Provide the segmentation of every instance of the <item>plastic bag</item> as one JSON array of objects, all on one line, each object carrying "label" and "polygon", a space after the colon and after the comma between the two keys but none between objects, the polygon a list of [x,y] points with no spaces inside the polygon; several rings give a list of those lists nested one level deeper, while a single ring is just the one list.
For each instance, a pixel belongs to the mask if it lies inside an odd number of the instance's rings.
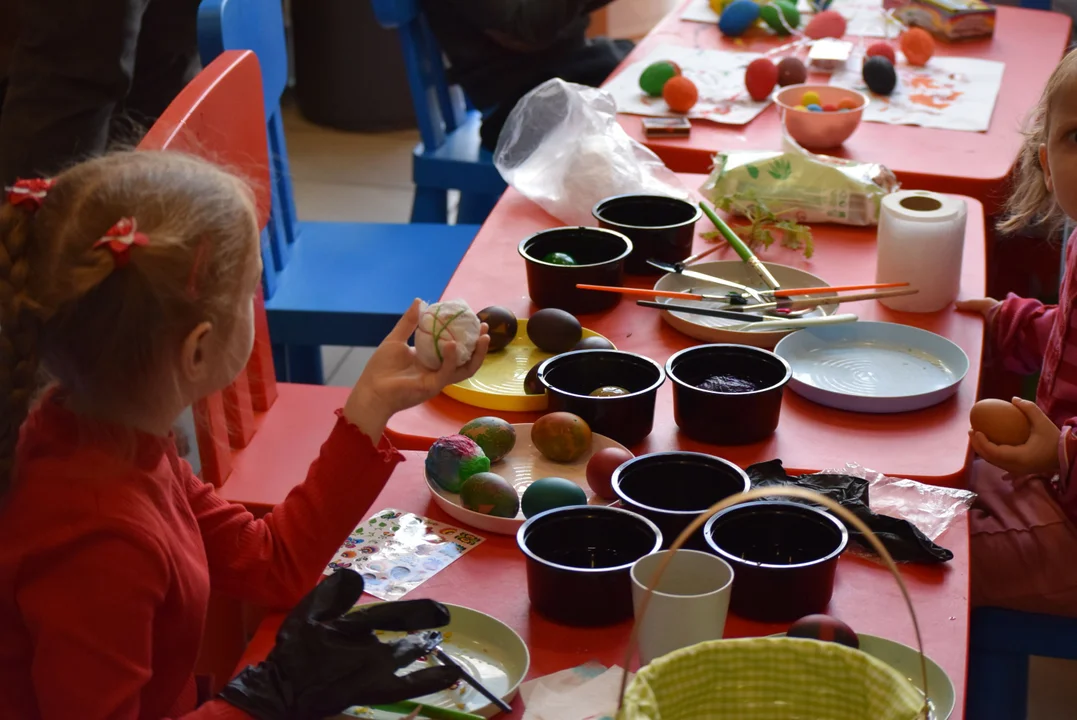
[{"label": "plastic bag", "polygon": [[786,138],[786,151],[745,151],[721,152],[716,155],[714,169],[700,191],[717,206],[736,215],[743,215],[758,202],[764,204],[769,211],[800,223],[824,222],[860,226],[876,225],[878,221],[882,197],[897,190],[899,185],[893,173],[883,165],[856,162],[808,152]]},{"label": "plastic bag", "polygon": [[603,90],[552,79],[537,87],[521,99],[507,119],[495,150],[494,163],[507,183],[567,225],[593,225],[591,210],[600,201],[611,196],[635,193],[665,195],[687,199],[690,195],[677,178],[654,153],[630,138],[616,121],[616,103],[611,95]]}]

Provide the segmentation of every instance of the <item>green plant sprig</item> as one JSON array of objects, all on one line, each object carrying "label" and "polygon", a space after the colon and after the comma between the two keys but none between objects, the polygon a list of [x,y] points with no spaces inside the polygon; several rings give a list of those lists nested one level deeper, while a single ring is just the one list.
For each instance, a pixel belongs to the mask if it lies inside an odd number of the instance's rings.
[{"label": "green plant sprig", "polygon": [[[753,249],[761,246],[766,250],[777,240],[776,233],[780,234],[782,246],[802,252],[807,259],[815,253],[811,228],[788,219],[784,219],[780,216],[794,211],[789,210],[778,213],[771,211],[763,201],[750,197],[745,197],[740,200],[726,197],[715,203],[720,208],[738,217],[743,217],[748,220],[748,224],[730,224],[730,228]],[[704,238],[711,241],[725,242],[720,233],[716,230],[703,233]]]}]

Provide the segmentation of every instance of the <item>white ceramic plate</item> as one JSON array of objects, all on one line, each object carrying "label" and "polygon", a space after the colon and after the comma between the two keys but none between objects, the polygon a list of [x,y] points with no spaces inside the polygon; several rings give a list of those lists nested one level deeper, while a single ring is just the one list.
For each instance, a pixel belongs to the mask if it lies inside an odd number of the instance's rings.
[{"label": "white ceramic plate", "polygon": [[[861,651],[889,665],[906,678],[923,693],[923,675],[921,671],[920,654],[916,649],[882,637],[858,633]],[[929,657],[925,655],[928,686],[927,695],[935,710],[934,720],[948,720],[955,705],[955,692],[952,681],[941,667]],[[771,637],[785,637],[786,633],[778,633]]]},{"label": "white ceramic plate", "polygon": [[[710,343],[734,343],[770,349],[780,340],[789,334],[790,330],[746,332],[728,329],[741,323],[734,320],[708,317],[681,312],[660,311],[665,321],[679,331],[693,338]],[[768,289],[754,271],[741,260],[698,263],[687,268],[690,270],[732,281],[760,291]],[[656,290],[698,293],[712,295],[724,295],[730,288],[669,272],[660,278],[654,286]],[[793,267],[778,264],[764,263],[783,288],[829,287],[827,282],[816,276]],[[727,303],[715,301],[701,301],[655,298],[657,302],[690,305],[719,309]],[[830,305],[805,313],[804,317],[818,317],[834,314],[840,306]]]},{"label": "white ceramic plate", "polygon": [[[487,688],[507,702],[511,702],[529,669],[530,655],[525,643],[519,635],[505,624],[490,616],[472,609],[454,605],[446,605],[451,615],[451,623],[442,631],[446,637],[440,648]],[[488,718],[498,714],[499,710],[465,682],[455,688],[414,700],[423,704],[481,715]],[[399,720],[400,716],[355,707],[346,714],[352,717]],[[410,665],[405,672],[438,665],[436,660],[431,659]],[[401,637],[401,633],[379,632],[379,637],[384,641]]]},{"label": "white ceramic plate", "polygon": [[789,363],[793,373],[789,388],[803,397],[829,407],[867,413],[893,413],[922,409],[939,403],[953,395],[969,369],[969,361],[962,349],[946,338],[918,328],[894,323],[858,322],[849,324],[802,329],[781,340],[774,351]]},{"label": "white ceramic plate", "polygon": [[[545,458],[535,447],[531,440],[531,423],[513,425],[517,437],[515,447],[506,457],[491,466],[490,471],[499,475],[515,488],[520,497],[534,480],[549,477],[562,477],[578,484],[588,496],[590,504],[609,504],[604,500],[594,496],[586,482],[586,465],[595,452],[607,448],[614,447],[627,450],[623,445],[603,435],[592,434],[592,448],[579,459],[570,463],[558,463]],[[427,482],[435,503],[451,517],[474,528],[498,534],[515,535],[525,520],[522,511],[514,518],[495,517],[469,510],[462,506],[459,495],[445,490],[427,476]]]}]

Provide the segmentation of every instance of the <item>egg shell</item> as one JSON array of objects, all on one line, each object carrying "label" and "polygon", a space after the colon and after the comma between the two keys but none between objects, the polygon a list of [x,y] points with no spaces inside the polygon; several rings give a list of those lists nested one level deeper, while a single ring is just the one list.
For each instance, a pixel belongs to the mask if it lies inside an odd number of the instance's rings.
[{"label": "egg shell", "polygon": [[760,11],[760,17],[778,36],[785,36],[790,34],[789,28],[797,28],[800,23],[800,14],[795,5],[787,0],[778,0],[774,3],[761,6]]},{"label": "egg shell", "polygon": [[691,80],[683,76],[677,76],[667,82],[663,90],[662,96],[671,110],[680,113],[687,113],[698,102],[698,88]]},{"label": "egg shell", "polygon": [[649,64],[640,75],[639,84],[642,90],[649,95],[655,97],[661,96],[664,85],[670,78],[680,75],[680,68],[674,63],[667,61],[659,61]]},{"label": "egg shell", "polygon": [[823,614],[816,614],[803,617],[794,623],[787,632],[787,637],[798,637],[838,643],[859,650],[859,639],[856,633],[845,623],[833,617]]},{"label": "egg shell", "polygon": [[1031,425],[1025,414],[1011,402],[995,399],[986,399],[975,403],[970,412],[970,424],[973,430],[983,433],[989,440],[998,445],[1008,445],[1013,446],[1022,445],[1027,442],[1031,434]]},{"label": "egg shell", "polygon": [[613,500],[617,499],[612,487],[612,476],[615,470],[621,465],[634,457],[632,453],[621,448],[609,447],[596,452],[588,462],[586,469],[586,478],[589,486],[596,495],[607,500]]},{"label": "egg shell", "polygon": [[900,43],[903,54],[910,65],[917,66],[925,66],[934,53],[936,45],[934,38],[925,29],[914,27],[906,31],[900,38]]},{"label": "egg shell", "polygon": [[444,348],[450,342],[455,342],[457,351],[457,366],[463,366],[469,361],[479,338],[480,322],[478,317],[463,300],[450,300],[421,306],[419,321],[414,337],[415,350],[420,363],[430,370],[436,370],[441,367],[444,357]]},{"label": "egg shell", "polygon": [[569,350],[582,338],[582,327],[577,319],[569,313],[563,310],[552,308],[536,311],[529,319],[526,327],[526,331],[529,338],[538,348],[550,353],[561,353]]},{"label": "egg shell", "polygon": [[749,94],[755,101],[762,101],[767,99],[777,83],[778,77],[778,68],[769,58],[757,58],[748,65],[745,74],[745,84]]},{"label": "egg shell", "polygon": [[891,95],[897,83],[897,75],[892,63],[883,56],[875,56],[867,59],[862,70],[864,82],[872,92],[882,95]]},{"label": "egg shell", "polygon": [[491,416],[477,418],[469,422],[462,427],[459,434],[469,437],[478,444],[491,463],[496,463],[505,457],[515,447],[516,437],[516,432],[514,427],[502,418]]},{"label": "egg shell", "polygon": [[476,313],[480,321],[487,324],[490,340],[489,351],[495,352],[503,349],[511,343],[518,331],[518,322],[514,313],[506,308],[499,306],[489,306]]},{"label": "egg shell", "polygon": [[519,512],[520,498],[515,488],[497,474],[488,472],[474,474],[464,482],[460,491],[461,506],[469,510],[496,517],[515,518]]},{"label": "egg shell", "polygon": [[573,351],[582,350],[615,350],[615,345],[605,338],[597,336],[589,336],[581,339],[572,349]]},{"label": "egg shell", "polygon": [[432,445],[425,460],[425,470],[427,477],[449,492],[457,493],[468,478],[477,473],[490,471],[490,462],[478,444],[468,437],[458,434],[440,438]]},{"label": "egg shell", "polygon": [[554,508],[588,504],[586,494],[581,487],[566,479],[555,477],[547,477],[535,481],[525,490],[521,500],[521,505],[525,518],[530,518],[538,514]]},{"label": "egg shell", "polygon": [[760,18],[760,7],[752,0],[736,0],[723,10],[720,16],[718,27],[722,34],[731,37],[736,37],[741,35]]},{"label": "egg shell", "polygon": [[778,64],[778,84],[783,87],[790,85],[799,84],[805,82],[807,78],[807,69],[803,62],[799,59],[794,57],[784,57]]},{"label": "egg shell", "polygon": [[840,39],[846,34],[847,22],[841,14],[832,10],[826,10],[815,15],[809,22],[804,30],[804,34],[811,39],[834,38]]},{"label": "egg shell", "polygon": [[893,46],[886,42],[879,41],[874,43],[868,47],[865,54],[865,58],[876,56],[886,57],[892,64],[896,64],[896,54]]},{"label": "egg shell", "polygon": [[820,97],[816,91],[807,91],[802,95],[800,104],[807,106],[820,103]]}]

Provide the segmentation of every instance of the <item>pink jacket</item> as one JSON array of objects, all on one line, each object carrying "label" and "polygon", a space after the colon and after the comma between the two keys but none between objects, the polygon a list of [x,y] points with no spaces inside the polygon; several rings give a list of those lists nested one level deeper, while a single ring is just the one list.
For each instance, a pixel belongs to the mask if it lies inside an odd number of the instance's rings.
[{"label": "pink jacket", "polygon": [[995,356],[1007,369],[1024,374],[1041,373],[1036,396],[1036,403],[1062,430],[1059,446],[1060,473],[1055,488],[1060,503],[1070,519],[1077,522],[1077,405],[1077,317],[1073,312],[1077,290],[1077,231],[1066,245],[1066,273],[1060,289],[1058,305],[1046,305],[1036,300],[1023,298],[1010,294],[995,311],[989,322]]}]

